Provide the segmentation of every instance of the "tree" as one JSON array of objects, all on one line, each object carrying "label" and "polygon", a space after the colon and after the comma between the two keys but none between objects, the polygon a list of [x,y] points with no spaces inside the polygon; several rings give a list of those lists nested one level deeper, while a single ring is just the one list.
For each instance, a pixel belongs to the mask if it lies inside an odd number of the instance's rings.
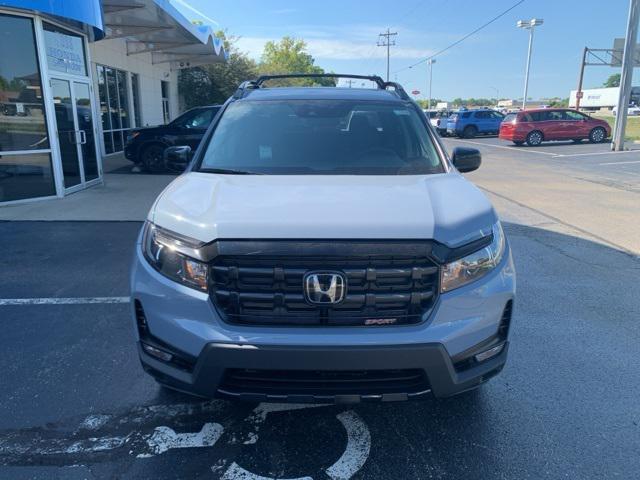
[{"label": "tree", "polygon": [[233,36],[227,36],[226,32],[220,31],[215,34],[222,39],[225,50],[228,54],[228,58],[226,62],[180,70],[179,81],[179,90],[186,108],[191,108],[197,106],[223,103],[229,97],[233,94],[241,82],[254,78],[257,73],[257,64],[244,53],[239,51],[235,45],[237,38]]},{"label": "tree", "polygon": [[[428,99],[418,99],[417,102],[421,108],[426,109],[428,109],[428,103],[429,103]],[[432,98],[431,101],[431,105],[434,109],[437,104],[438,103],[443,101],[443,100],[436,98]]]},{"label": "tree", "polygon": [[[315,59],[306,51],[307,45],[303,40],[285,36],[279,42],[269,41],[265,45],[260,64],[258,69],[260,74],[284,74],[295,73],[318,74],[325,73],[321,67],[315,65]],[[329,78],[327,79],[286,79],[269,82],[273,86],[309,86],[313,85],[332,86],[336,86],[336,80]]]},{"label": "tree", "polygon": [[609,77],[603,84],[603,86],[608,88],[613,87],[619,87],[620,85],[621,74],[620,73],[616,73],[609,76]]}]

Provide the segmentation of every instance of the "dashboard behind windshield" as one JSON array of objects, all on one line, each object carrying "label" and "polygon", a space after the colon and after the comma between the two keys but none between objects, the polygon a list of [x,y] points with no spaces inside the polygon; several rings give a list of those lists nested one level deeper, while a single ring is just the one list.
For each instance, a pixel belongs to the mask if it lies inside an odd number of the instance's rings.
[{"label": "dashboard behind windshield", "polygon": [[353,100],[289,100],[257,101],[243,100],[229,105],[215,129],[199,166],[200,171],[228,171],[265,174],[298,174],[401,175],[444,173],[445,169],[431,137],[416,108],[411,104],[384,102],[361,102]]}]

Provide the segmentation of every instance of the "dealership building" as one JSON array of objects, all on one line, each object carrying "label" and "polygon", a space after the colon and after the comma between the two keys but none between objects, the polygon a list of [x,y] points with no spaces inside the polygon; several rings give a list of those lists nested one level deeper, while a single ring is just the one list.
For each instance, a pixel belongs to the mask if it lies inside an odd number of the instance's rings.
[{"label": "dealership building", "polygon": [[8,0],[0,0],[0,205],[64,196],[103,182],[103,160],[122,151],[129,131],[137,127],[167,123],[181,112],[177,81],[179,69],[225,61],[226,54],[220,41],[206,23],[181,0]]}]

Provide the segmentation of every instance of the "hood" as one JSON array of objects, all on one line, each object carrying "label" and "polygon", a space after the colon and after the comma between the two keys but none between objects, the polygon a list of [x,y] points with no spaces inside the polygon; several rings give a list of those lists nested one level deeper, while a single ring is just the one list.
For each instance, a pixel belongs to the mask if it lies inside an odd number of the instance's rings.
[{"label": "hood", "polygon": [[159,130],[165,129],[168,125],[154,125],[152,126],[139,127],[132,129],[131,128],[131,132],[150,133],[154,133],[154,131]]},{"label": "hood", "polygon": [[489,201],[477,188],[457,173],[416,176],[407,176],[225,175],[191,172],[179,177],[169,185],[156,201],[149,215],[149,220],[164,228],[204,242],[220,239],[432,239],[453,247],[467,243],[480,235],[479,231],[492,225],[497,218]]}]

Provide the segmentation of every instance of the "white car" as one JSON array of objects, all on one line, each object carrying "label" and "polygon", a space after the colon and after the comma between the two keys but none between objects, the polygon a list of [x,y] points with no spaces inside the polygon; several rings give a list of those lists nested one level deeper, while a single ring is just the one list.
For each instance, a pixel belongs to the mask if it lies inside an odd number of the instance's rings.
[{"label": "white car", "polygon": [[[629,116],[636,116],[640,115],[640,107],[634,105],[630,105],[627,110],[628,117]],[[617,107],[613,107],[612,114],[615,116],[617,113]]]},{"label": "white car", "polygon": [[446,133],[447,120],[450,113],[445,110],[431,110],[423,109],[423,111],[429,120],[434,129],[441,135],[445,137]]}]

